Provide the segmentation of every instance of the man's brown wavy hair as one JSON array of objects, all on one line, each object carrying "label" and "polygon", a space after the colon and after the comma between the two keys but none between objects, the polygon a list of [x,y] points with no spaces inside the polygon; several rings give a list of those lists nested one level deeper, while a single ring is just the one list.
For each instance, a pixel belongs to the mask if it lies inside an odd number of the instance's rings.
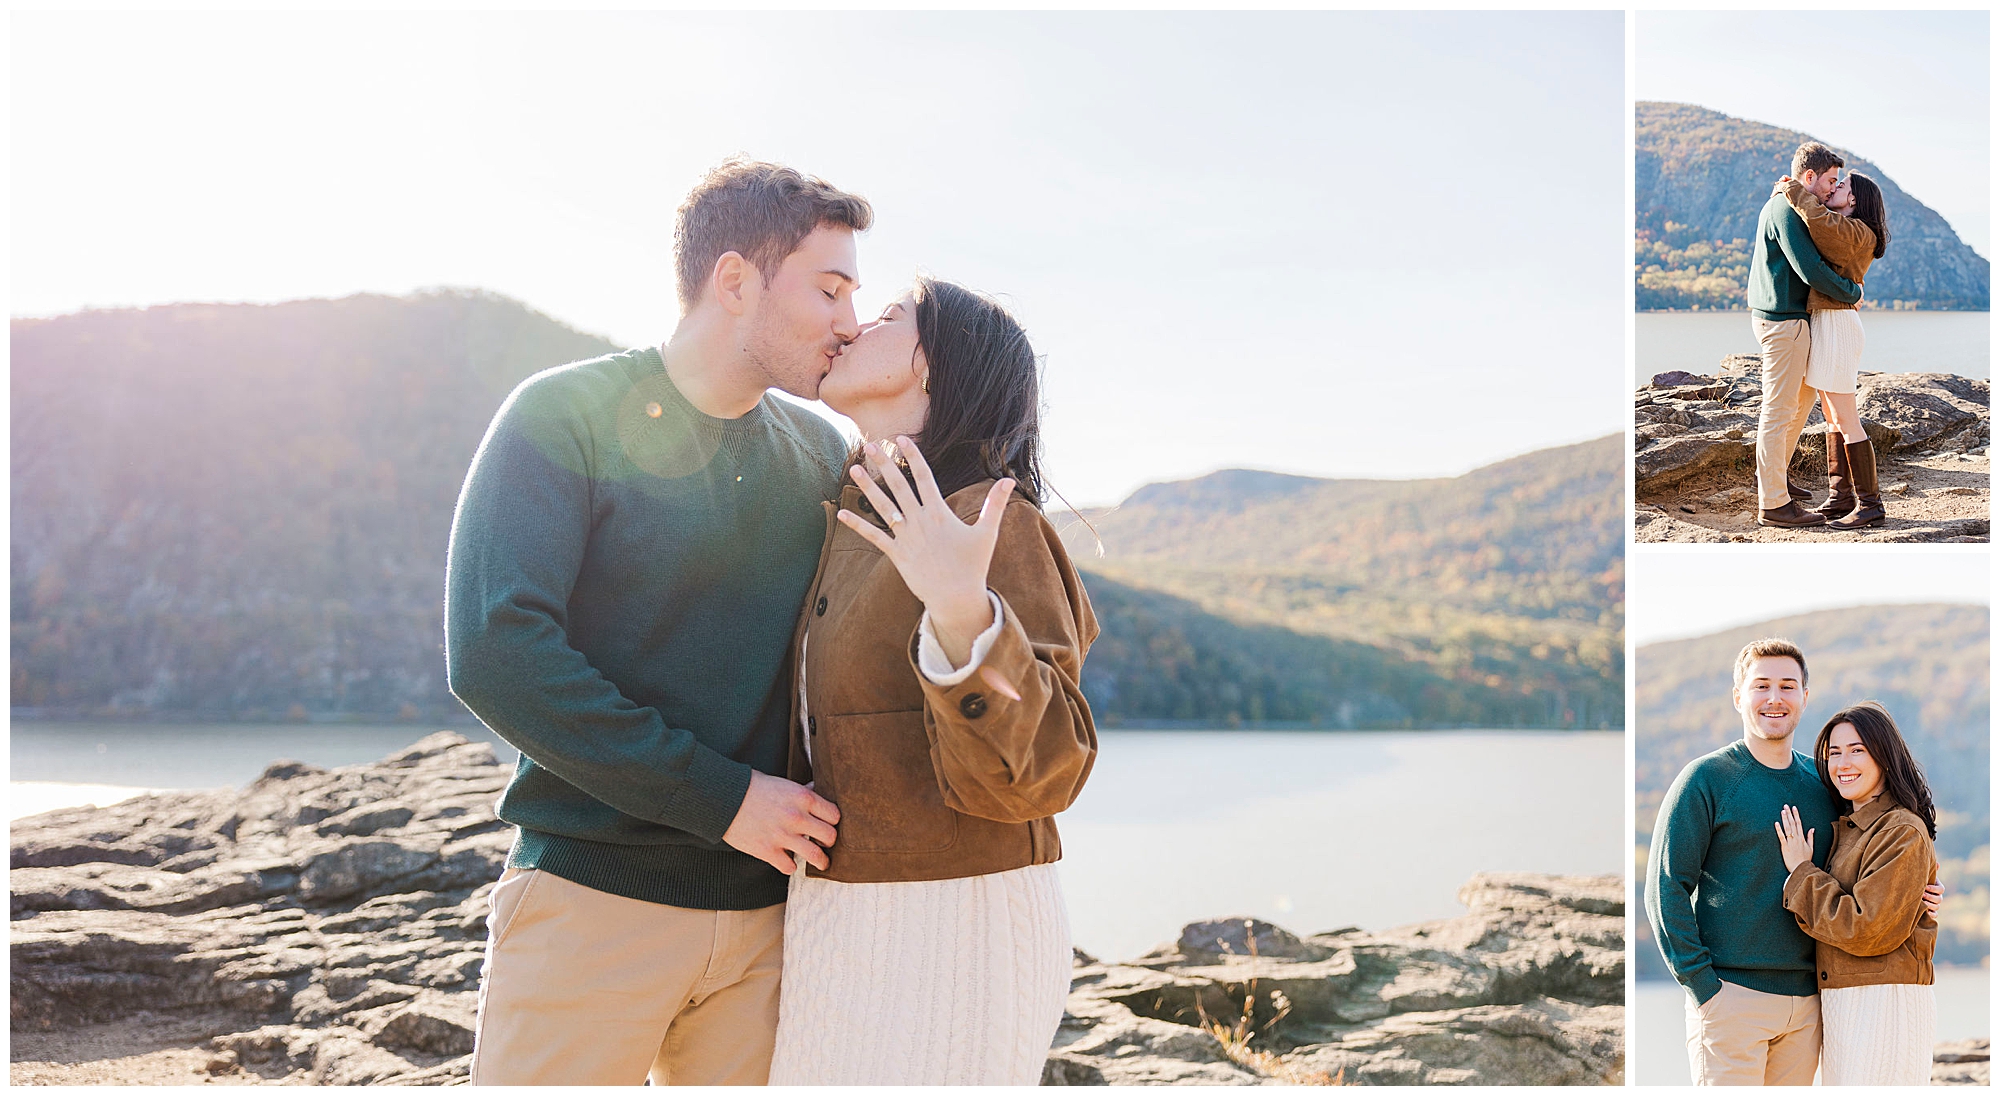
[{"label": "man's brown wavy hair", "polygon": [[830,224],[864,232],[873,224],[872,206],[863,198],[836,189],[820,179],[779,164],[732,157],[712,169],[690,193],[677,212],[674,247],[678,295],[683,311],[692,311],[700,301],[703,288],[720,256],[734,250],[756,267],[767,287],[782,263],[819,225]]},{"label": "man's brown wavy hair", "polygon": [[1798,147],[1792,159],[1791,176],[1799,180],[1807,170],[1819,174],[1844,166],[1844,159],[1830,148],[1817,141],[1808,141]]},{"label": "man's brown wavy hair", "polygon": [[1800,668],[1800,684],[1803,689],[1807,684],[1806,660],[1801,650],[1789,640],[1776,637],[1771,637],[1753,641],[1743,647],[1736,658],[1733,677],[1732,694],[1739,692],[1749,669],[1756,659],[1763,657],[1789,657],[1796,661]]}]

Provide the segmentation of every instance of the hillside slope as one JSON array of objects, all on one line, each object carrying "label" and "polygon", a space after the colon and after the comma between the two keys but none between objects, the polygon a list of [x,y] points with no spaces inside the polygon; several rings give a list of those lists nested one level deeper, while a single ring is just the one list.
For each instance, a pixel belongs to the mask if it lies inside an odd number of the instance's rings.
[{"label": "hillside slope", "polygon": [[1326,480],[1239,470],[1143,488],[1116,508],[1085,512],[1103,541],[1101,559],[1081,521],[1065,527],[1073,554],[1090,573],[1179,598],[1227,620],[1388,648],[1450,681],[1536,698],[1542,726],[1623,726],[1623,580],[1621,438],[1614,436],[1518,457],[1455,478],[1407,481]]},{"label": "hillside slope", "polygon": [[[1744,308],[1747,271],[1758,215],[1776,179],[1789,173],[1792,153],[1809,135],[1680,103],[1638,102],[1635,110],[1636,232],[1635,269],[1639,309]],[[1903,190],[1883,169],[1862,157],[1838,146],[1849,170],[1861,170],[1882,186],[1889,215],[1890,247],[1869,270],[1864,300],[1875,307],[1986,310],[1990,305],[1990,263],[1964,244],[1943,217]]]},{"label": "hillside slope", "polygon": [[442,681],[442,572],[452,511],[463,474],[494,411],[515,383],[539,369],[616,349],[507,299],[480,293],[441,292],[402,298],[369,295],[268,305],[175,305],[12,322],[12,704],[112,714],[170,712],[254,718],[304,713],[396,713],[434,718],[458,710]]},{"label": "hillside slope", "polygon": [[[512,301],[485,293],[446,291],[401,298],[370,296],[269,305],[176,305],[12,323],[12,702],[20,718],[462,719],[441,672],[443,568],[452,509],[465,469],[494,410],[516,382],[540,369],[616,349]],[[1086,687],[1105,722],[1297,723],[1324,727],[1620,725],[1617,439],[1525,457],[1453,480],[1374,485],[1234,473],[1147,488],[1100,523],[1116,550],[1087,579],[1106,627],[1087,667]],[[1228,543],[1246,532],[1259,542],[1255,552]],[[1236,505],[1263,492],[1263,508]]]}]

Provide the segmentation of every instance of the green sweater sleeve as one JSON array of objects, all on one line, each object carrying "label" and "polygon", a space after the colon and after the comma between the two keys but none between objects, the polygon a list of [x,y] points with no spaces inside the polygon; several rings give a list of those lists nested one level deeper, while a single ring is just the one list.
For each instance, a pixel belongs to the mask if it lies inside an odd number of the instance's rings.
[{"label": "green sweater sleeve", "polygon": [[1811,240],[1807,225],[1798,214],[1787,205],[1777,224],[1777,237],[1780,248],[1795,273],[1812,288],[1843,304],[1854,304],[1863,297],[1860,287],[1834,270],[1821,256]]},{"label": "green sweater sleeve", "polygon": [[446,658],[449,689],[490,728],[547,771],[624,814],[686,831],[719,843],[747,793],[752,768],[701,744],[689,730],[666,726],[656,709],[629,700],[568,641],[567,608],[593,522],[592,439],[558,378],[543,375],[523,383],[501,408],[474,459],[455,512],[447,562]]},{"label": "green sweater sleeve", "polygon": [[1712,790],[1693,764],[1680,774],[1663,801],[1655,824],[1649,857],[1646,911],[1656,942],[1678,981],[1693,993],[1698,1003],[1705,1003],[1721,989],[1721,980],[1714,972],[1711,952],[1701,939],[1693,901],[1715,822],[1715,802]]}]

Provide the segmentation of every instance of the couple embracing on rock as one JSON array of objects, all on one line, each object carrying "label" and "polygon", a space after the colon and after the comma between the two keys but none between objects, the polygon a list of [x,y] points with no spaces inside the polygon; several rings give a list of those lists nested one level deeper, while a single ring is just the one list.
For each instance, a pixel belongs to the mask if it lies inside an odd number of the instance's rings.
[{"label": "couple embracing on rock", "polygon": [[[471,1079],[478,1084],[1037,1084],[1069,992],[1071,955],[1052,816],[1073,803],[1095,760],[1097,739],[1078,675],[1098,627],[1083,586],[1041,508],[1038,359],[1022,327],[993,300],[948,282],[922,278],[869,323],[856,320],[857,236],[874,220],[868,202],[782,165],[733,160],[712,171],[679,208],[673,258],[682,318],[666,344],[557,367],[528,378],[505,401],[475,455],[454,516],[446,587],[447,665],[452,692],[522,756],[497,811],[519,831],[492,899]],[[860,427],[856,449],[818,415],[769,391],[822,400]]]},{"label": "couple embracing on rock", "polygon": [[1770,638],[1746,644],[1736,659],[1731,700],[1742,721],[1742,738],[1687,764],[1667,791],[1652,834],[1645,900],[1654,939],[1686,991],[1686,1039],[1692,1077],[1697,1085],[1811,1085],[1816,1072],[1827,1085],[1928,1085],[1935,1041],[1934,955],[1942,890],[1937,884],[1936,808],[1926,780],[1889,712],[1872,701],[1849,705],[1826,720],[1808,757],[1793,751],[1793,737],[1808,699],[1806,655],[1788,640]]},{"label": "couple embracing on rock", "polygon": [[[1761,348],[1762,401],[1755,445],[1759,525],[1779,527],[1823,526],[1845,530],[1880,524],[1885,519],[1874,453],[1856,406],[1857,377],[1865,337],[1857,308],[1868,265],[1884,255],[1889,237],[1883,193],[1873,180],[1857,171],[1841,176],[1844,159],[1819,142],[1806,142],[1795,151],[1790,175],[1780,178],[1760,214],[1747,291],[1754,333]],[[1788,468],[1816,396],[1831,427],[1826,438],[1828,496],[1818,507],[1807,509],[1814,493],[1791,479]]]}]

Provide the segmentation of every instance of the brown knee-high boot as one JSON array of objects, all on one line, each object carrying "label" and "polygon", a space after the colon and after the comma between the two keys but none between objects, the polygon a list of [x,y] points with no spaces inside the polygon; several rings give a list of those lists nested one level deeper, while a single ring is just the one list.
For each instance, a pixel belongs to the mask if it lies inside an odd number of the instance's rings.
[{"label": "brown knee-high boot", "polygon": [[1827,475],[1829,496],[1821,505],[1812,509],[1830,520],[1844,516],[1855,508],[1856,500],[1854,485],[1844,442],[1839,441],[1840,435],[1830,432],[1826,436],[1826,446],[1828,465]]},{"label": "brown knee-high boot", "polygon": [[1845,445],[1846,456],[1857,500],[1856,508],[1846,516],[1828,523],[1831,528],[1854,529],[1881,523],[1886,517],[1880,494],[1875,457],[1871,441],[1865,439]]}]

